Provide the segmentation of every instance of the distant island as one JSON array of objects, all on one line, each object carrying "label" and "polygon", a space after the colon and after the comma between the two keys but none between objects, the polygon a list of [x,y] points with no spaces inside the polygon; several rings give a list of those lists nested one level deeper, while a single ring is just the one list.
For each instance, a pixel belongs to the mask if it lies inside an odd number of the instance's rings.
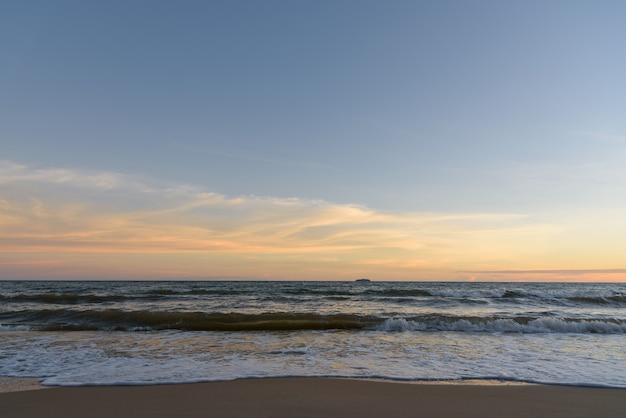
[{"label": "distant island", "polygon": [[356,279],[355,282],[363,283],[367,283],[371,282],[371,280],[366,278],[358,278],[360,279]]}]

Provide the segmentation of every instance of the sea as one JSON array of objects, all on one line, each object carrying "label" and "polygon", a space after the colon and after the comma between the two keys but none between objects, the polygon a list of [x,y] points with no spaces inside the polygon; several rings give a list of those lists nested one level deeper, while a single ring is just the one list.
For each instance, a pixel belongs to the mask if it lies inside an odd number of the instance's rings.
[{"label": "sea", "polygon": [[184,383],[270,377],[330,377],[422,382],[458,382],[531,383],[626,388],[626,283],[483,283],[383,282],[362,280],[349,282],[209,281],[0,281],[0,376],[41,378],[42,384],[56,386]]}]

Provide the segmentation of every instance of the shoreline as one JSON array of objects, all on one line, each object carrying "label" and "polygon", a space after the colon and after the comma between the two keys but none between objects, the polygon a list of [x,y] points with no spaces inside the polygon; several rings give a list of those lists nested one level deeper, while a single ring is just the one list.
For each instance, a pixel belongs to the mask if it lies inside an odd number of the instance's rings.
[{"label": "shoreline", "polygon": [[0,394],[5,393],[44,389],[51,388],[51,386],[46,386],[41,384],[41,378],[28,378],[16,377],[0,376]]},{"label": "shoreline", "polygon": [[[3,393],[69,387],[88,387],[143,386],[147,387],[168,385],[172,386],[179,385],[187,385],[211,383],[220,383],[232,381],[247,380],[286,379],[335,379],[355,381],[364,381],[386,383],[394,383],[414,385],[460,385],[483,386],[514,386],[541,385],[552,386],[547,384],[519,381],[510,381],[498,379],[464,379],[442,380],[399,380],[380,378],[325,377],[305,377],[301,376],[283,377],[262,377],[240,378],[228,380],[194,382],[139,384],[103,384],[67,385],[69,386],[57,385],[45,385],[41,383],[44,378],[28,377],[20,377],[0,376],[0,394]],[[569,386],[567,385],[562,385],[556,384],[556,386]]]},{"label": "shoreline", "polygon": [[461,417],[502,417],[520,418],[530,416],[540,417],[565,418],[597,416],[622,418],[626,405],[626,389],[527,384],[444,384],[429,382],[420,383],[315,377],[311,378],[272,378],[246,379],[218,382],[132,386],[98,386],[48,387],[39,385],[41,390],[26,390],[0,393],[0,404],[6,418],[62,418],[82,417],[107,418],[114,416],[191,418],[204,416],[261,417],[376,417],[385,416],[396,417],[423,416],[448,418]]}]

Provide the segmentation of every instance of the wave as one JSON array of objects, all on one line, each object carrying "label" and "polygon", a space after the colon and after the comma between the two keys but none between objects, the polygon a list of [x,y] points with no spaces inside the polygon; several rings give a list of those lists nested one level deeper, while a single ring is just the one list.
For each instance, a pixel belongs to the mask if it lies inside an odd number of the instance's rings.
[{"label": "wave", "polygon": [[[410,290],[392,289],[369,291],[362,293],[368,296],[378,297],[386,299],[391,298],[398,302],[417,297],[435,300],[440,299],[454,299],[459,302],[474,303],[483,303],[487,300],[501,299],[507,302],[512,302],[516,299],[549,299],[570,304],[621,305],[626,305],[626,295],[617,294],[613,295],[586,296],[574,295],[539,295],[515,291],[466,292],[456,292],[452,291],[438,292],[415,289]],[[233,296],[251,293],[247,291],[219,290],[215,289],[209,290],[176,291],[165,289],[156,289],[139,295],[91,294],[79,294],[69,293],[53,294],[49,293],[35,294],[20,294],[9,296],[0,295],[0,301],[8,303],[74,304],[88,304],[111,303],[127,301],[154,300],[164,300],[186,295],[201,296]],[[270,300],[280,300],[289,301],[294,299],[293,295],[304,296],[320,296],[329,300],[347,300],[358,298],[359,294],[337,291],[303,292],[289,292],[290,296],[269,295]]]},{"label": "wave", "polygon": [[393,289],[375,290],[368,290],[363,293],[368,295],[390,297],[428,297],[437,296],[429,291],[422,289]]},{"label": "wave", "polygon": [[175,312],[149,311],[125,311],[116,309],[75,311],[67,309],[47,309],[36,311],[22,311],[3,316],[0,326],[2,330],[23,330],[25,326],[38,331],[156,331],[169,330],[192,331],[312,331],[340,330],[398,332],[439,332],[520,333],[577,333],[622,334],[626,333],[626,320],[614,318],[602,319],[561,318],[545,316],[485,317],[477,316],[456,316],[436,314],[407,317],[398,317],[388,318],[350,314],[276,313],[249,314],[235,313]]},{"label": "wave", "polygon": [[9,296],[0,295],[0,301],[7,303],[13,302],[18,303],[31,303],[54,304],[78,304],[87,303],[92,304],[118,302],[134,300],[160,300],[166,296],[156,294],[143,296],[109,295],[87,294],[81,294],[65,293],[59,294],[46,293],[42,294],[20,294]]},{"label": "wave", "polygon": [[61,309],[56,310],[24,311],[12,314],[4,325],[20,325],[24,323],[30,324],[32,329],[42,331],[71,331],[94,330],[121,331],[173,330],[190,331],[272,331],[360,329],[374,325],[377,321],[370,317],[347,314],[325,315],[303,313],[299,314],[277,313],[250,314],[230,313],[176,312],[141,311],[125,311],[116,309],[76,311]]},{"label": "wave", "polygon": [[0,324],[0,332],[3,331],[28,331],[32,328],[26,325],[16,325],[4,324]]},{"label": "wave", "polygon": [[97,303],[116,302],[132,299],[136,299],[136,297],[132,297],[119,295],[106,295],[84,294],[71,294],[21,294],[10,296],[6,296],[0,295],[0,301],[5,302],[21,302],[57,304]]},{"label": "wave", "polygon": [[592,304],[599,304],[603,305],[614,304],[626,304],[626,295],[615,295],[611,296],[595,296],[597,297],[589,296],[573,296],[565,298],[569,301],[577,303]]},{"label": "wave", "polygon": [[[534,306],[548,304],[562,306],[578,306],[605,305],[609,307],[619,307],[626,306],[626,292],[620,287],[590,287],[563,285],[559,286],[537,286],[495,285],[473,286],[430,284],[409,285],[388,283],[384,285],[374,284],[370,286],[352,286],[348,284],[310,284],[303,286],[289,283],[268,285],[248,282],[238,283],[225,282],[193,283],[160,284],[154,287],[116,284],[109,286],[81,286],[62,284],[65,288],[52,291],[40,286],[32,293],[25,289],[12,293],[0,294],[0,303],[30,303],[66,305],[93,304],[112,304],[130,301],[178,301],[182,299],[189,301],[213,300],[219,298],[233,298],[233,305],[239,303],[241,297],[262,298],[270,302],[293,303],[323,299],[334,301],[385,302],[391,300],[395,303],[426,303],[433,306],[441,301],[447,306],[451,303],[463,305],[468,304],[487,303],[516,305],[528,303]],[[59,284],[51,283],[47,288],[54,289]]]},{"label": "wave", "polygon": [[529,333],[584,333],[607,334],[621,334],[626,333],[626,321],[620,320],[585,320],[570,318],[553,318],[545,317],[533,318],[529,317],[495,318],[469,317],[461,318],[436,315],[432,317],[413,319],[395,318],[387,319],[375,329],[382,331],[445,331],[466,332]]}]

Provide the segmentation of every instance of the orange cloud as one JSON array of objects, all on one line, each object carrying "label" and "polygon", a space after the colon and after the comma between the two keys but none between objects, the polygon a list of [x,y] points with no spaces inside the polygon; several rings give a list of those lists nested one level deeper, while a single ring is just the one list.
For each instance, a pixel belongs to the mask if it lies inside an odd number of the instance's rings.
[{"label": "orange cloud", "polygon": [[546,266],[544,255],[555,251],[570,226],[551,222],[533,222],[531,217],[517,214],[442,214],[381,212],[357,205],[336,204],[319,200],[249,196],[229,197],[188,185],[163,185],[116,173],[90,173],[64,169],[36,170],[10,162],[0,162],[0,278],[141,278],[236,277],[308,279],[349,279],[356,277],[402,280],[456,279],[460,270],[521,269],[537,265]]}]

